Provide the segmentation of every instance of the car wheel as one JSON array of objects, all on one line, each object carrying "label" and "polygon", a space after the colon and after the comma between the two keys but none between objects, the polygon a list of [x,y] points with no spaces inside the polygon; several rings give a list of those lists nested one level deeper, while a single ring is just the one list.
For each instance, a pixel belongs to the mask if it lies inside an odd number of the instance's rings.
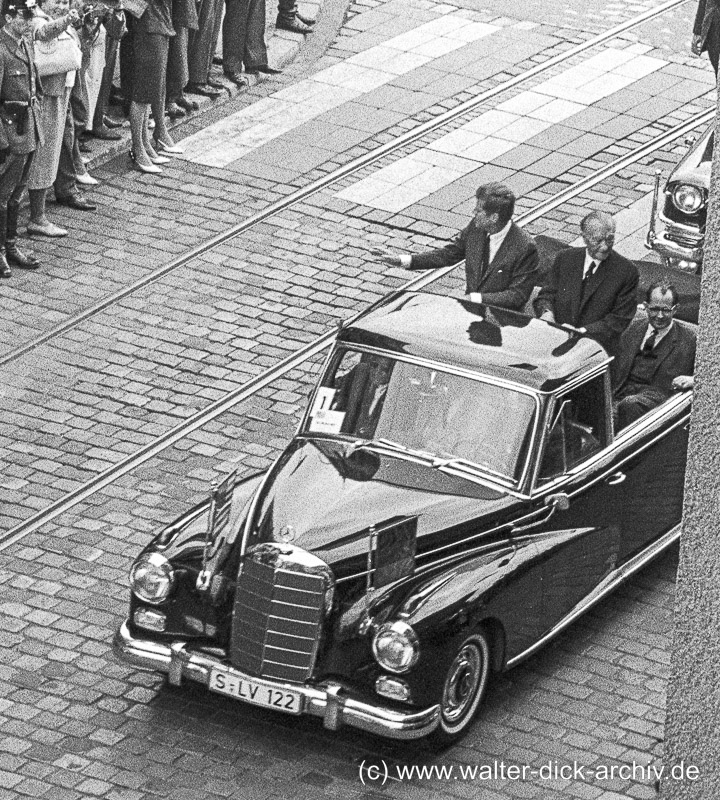
[{"label": "car wheel", "polygon": [[461,737],[470,725],[484,696],[490,673],[491,650],[487,634],[483,631],[477,631],[463,637],[447,670],[443,683],[440,700],[440,721],[434,735],[436,740],[442,743],[449,743]]}]

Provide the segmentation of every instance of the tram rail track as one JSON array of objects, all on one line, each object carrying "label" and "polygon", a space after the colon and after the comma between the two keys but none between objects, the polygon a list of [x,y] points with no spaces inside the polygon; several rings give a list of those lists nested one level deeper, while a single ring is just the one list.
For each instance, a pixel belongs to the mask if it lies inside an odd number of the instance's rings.
[{"label": "tram rail track", "polygon": [[350,175],[451,122],[493,98],[510,90],[560,64],[619,35],[680,6],[689,0],[667,0],[657,7],[646,11],[550,58],[522,73],[478,94],[474,97],[352,160],[324,176],[278,200],[233,226],[183,253],[155,270],[21,345],[0,355],[0,367],[9,364],[76,328],[111,307],[214,249],[239,237],[244,233]]},{"label": "tram rail track", "polygon": [[[300,348],[294,353],[240,386],[222,396],[203,409],[63,496],[4,533],[0,535],[0,552],[17,543],[171,446],[251,397],[273,382],[316,355],[329,346],[336,335],[333,328]],[[613,161],[600,170],[551,196],[517,218],[518,225],[527,225],[626,168],[711,120],[715,113],[714,109],[699,113]],[[411,279],[394,291],[420,289],[438,280],[460,265],[451,265]],[[367,310],[363,308],[352,320]]]}]

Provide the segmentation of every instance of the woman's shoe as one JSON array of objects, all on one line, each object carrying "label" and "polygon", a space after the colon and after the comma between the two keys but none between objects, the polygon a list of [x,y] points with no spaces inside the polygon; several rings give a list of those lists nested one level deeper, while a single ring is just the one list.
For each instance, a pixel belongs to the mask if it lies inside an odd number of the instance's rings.
[{"label": "woman's shoe", "polygon": [[167,164],[171,162],[170,158],[158,154],[152,155],[148,154],[148,158],[149,157],[153,164]]},{"label": "woman's shoe", "polygon": [[129,154],[132,163],[134,167],[142,172],[150,174],[155,174],[162,173],[162,169],[154,164],[146,165],[139,162],[137,160],[135,153],[131,150]]},{"label": "woman's shoe", "polygon": [[76,174],[75,178],[76,182],[83,185],[93,186],[99,184],[99,182],[96,178],[92,177],[89,173],[85,172],[86,173]]},{"label": "woman's shoe", "polygon": [[153,141],[156,151],[157,149],[160,153],[164,153],[172,155],[178,155],[184,153],[184,149],[176,144],[168,145],[163,141],[153,137]]}]

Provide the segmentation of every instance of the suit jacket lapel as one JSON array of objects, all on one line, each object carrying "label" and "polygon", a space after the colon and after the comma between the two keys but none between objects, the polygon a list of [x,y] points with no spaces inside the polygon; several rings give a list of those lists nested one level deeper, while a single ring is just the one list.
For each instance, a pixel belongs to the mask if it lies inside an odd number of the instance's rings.
[{"label": "suit jacket lapel", "polygon": [[677,325],[673,322],[673,326],[669,333],[664,337],[656,347],[655,350],[657,356],[653,373],[654,376],[663,362],[671,355],[677,343],[678,331]]},{"label": "suit jacket lapel", "polygon": [[481,288],[491,274],[493,275],[507,263],[511,262],[517,249],[515,223],[512,223],[509,231],[498,249],[492,261],[488,263],[483,275],[481,276],[478,287]]},{"label": "suit jacket lapel", "polygon": [[581,309],[583,288],[583,281],[584,249],[579,251],[577,260],[573,259],[573,263],[569,264],[569,269],[570,273],[567,277],[568,294],[572,293],[569,298],[570,310],[570,319],[575,320],[579,319]]},{"label": "suit jacket lapel", "polygon": [[[607,272],[610,268],[610,263],[611,255],[603,262],[598,264],[594,274],[586,281],[584,287],[581,288],[581,309],[585,306],[594,293],[601,284],[607,275]],[[580,279],[582,283],[582,272]]]},{"label": "suit jacket lapel", "polygon": [[628,330],[627,347],[623,346],[620,356],[623,359],[617,380],[618,380],[618,389],[624,385],[628,378],[632,369],[633,362],[639,351],[649,324],[646,322],[643,324],[634,324],[629,332]]}]

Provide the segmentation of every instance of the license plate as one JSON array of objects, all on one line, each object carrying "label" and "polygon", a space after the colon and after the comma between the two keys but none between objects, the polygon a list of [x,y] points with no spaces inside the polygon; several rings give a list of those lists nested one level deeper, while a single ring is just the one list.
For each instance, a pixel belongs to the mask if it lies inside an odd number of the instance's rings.
[{"label": "license plate", "polygon": [[249,703],[270,708],[292,714],[301,714],[303,706],[303,697],[300,693],[284,689],[279,689],[262,682],[251,680],[223,670],[213,669],[210,676],[209,688],[216,692],[224,694]]}]

